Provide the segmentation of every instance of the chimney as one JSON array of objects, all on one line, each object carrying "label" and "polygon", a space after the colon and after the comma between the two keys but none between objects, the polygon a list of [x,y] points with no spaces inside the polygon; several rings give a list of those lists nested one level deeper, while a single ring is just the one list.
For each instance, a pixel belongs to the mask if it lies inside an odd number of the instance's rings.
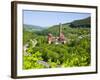
[{"label": "chimney", "polygon": [[60,22],[59,27],[59,36],[61,36],[62,30],[62,24]]}]

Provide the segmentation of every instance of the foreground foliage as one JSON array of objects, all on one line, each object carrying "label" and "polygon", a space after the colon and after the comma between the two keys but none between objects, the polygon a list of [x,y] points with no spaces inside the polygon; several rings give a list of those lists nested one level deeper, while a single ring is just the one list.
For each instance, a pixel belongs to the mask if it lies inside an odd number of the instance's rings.
[{"label": "foreground foliage", "polygon": [[[28,42],[29,45],[26,51],[27,53],[27,55],[24,54],[23,59],[23,69],[27,69],[40,68],[38,69],[43,68],[52,68],[61,67],[59,68],[68,67],[73,67],[77,66],[75,67],[82,66],[89,66],[91,61],[90,56],[91,56],[90,53],[90,28],[70,28],[68,26],[66,30],[66,28],[63,30],[65,34],[65,35],[68,39],[68,42],[65,44],[57,44],[59,45],[51,44],[47,44],[47,40],[46,33],[47,35],[47,30],[43,33],[39,32],[27,34],[26,33],[25,31],[24,44]],[[37,44],[33,48],[31,41],[28,40],[31,39],[35,39],[37,40]],[[53,34],[58,35],[58,33],[49,29],[48,32],[50,32],[50,30]],[[34,37],[29,38],[29,35]]]}]

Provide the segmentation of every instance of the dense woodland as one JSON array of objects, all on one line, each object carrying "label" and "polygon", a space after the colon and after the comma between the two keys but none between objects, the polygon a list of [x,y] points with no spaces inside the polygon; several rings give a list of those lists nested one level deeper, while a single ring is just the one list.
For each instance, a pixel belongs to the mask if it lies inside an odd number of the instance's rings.
[{"label": "dense woodland", "polygon": [[91,40],[90,32],[91,27],[90,22],[90,17],[83,19],[74,21],[70,23],[66,23],[62,24],[62,30],[65,36],[67,42],[65,43],[67,44],[53,44],[55,43],[49,44],[47,42],[47,34],[52,32],[53,36],[59,36],[59,25],[54,25],[50,27],[50,26],[47,28],[42,28],[38,26],[32,26],[24,24],[23,35],[23,48],[25,48],[25,50],[23,50],[23,69],[28,69],[39,68],[37,69],[46,68],[57,68],[74,67],[85,66],[89,66],[91,62],[90,46]]}]

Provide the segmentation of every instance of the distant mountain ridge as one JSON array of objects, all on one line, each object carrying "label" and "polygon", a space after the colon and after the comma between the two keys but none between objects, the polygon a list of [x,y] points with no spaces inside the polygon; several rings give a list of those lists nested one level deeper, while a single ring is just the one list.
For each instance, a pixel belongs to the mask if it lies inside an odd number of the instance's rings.
[{"label": "distant mountain ridge", "polygon": [[24,24],[24,27],[23,25],[24,30],[29,31],[34,31],[34,30],[38,31],[43,29],[44,28],[36,25],[34,25]]}]

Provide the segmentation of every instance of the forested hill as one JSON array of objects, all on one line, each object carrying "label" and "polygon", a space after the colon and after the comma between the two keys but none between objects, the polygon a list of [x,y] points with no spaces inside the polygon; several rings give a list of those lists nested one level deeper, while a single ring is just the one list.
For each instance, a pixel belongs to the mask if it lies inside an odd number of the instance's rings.
[{"label": "forested hill", "polygon": [[79,25],[86,24],[90,24],[91,18],[89,17],[84,19],[78,20],[76,20],[72,22],[72,24]]},{"label": "forested hill", "polygon": [[[76,34],[76,31],[73,31],[72,27],[73,28],[90,28],[90,24],[91,18],[89,17],[87,18],[86,18],[79,20],[75,20],[69,23],[63,23],[62,26],[62,31],[65,33],[69,34],[70,33],[74,33],[75,32]],[[61,25],[57,24],[59,25],[52,25],[54,26],[47,28],[49,29],[45,29],[41,32],[39,33],[46,35],[49,33],[51,33],[56,36],[60,35],[59,34],[59,26]],[[77,30],[78,29],[76,29],[76,30]]]},{"label": "forested hill", "polygon": [[78,20],[74,20],[76,21],[71,22],[71,26],[73,27],[77,27],[75,26],[80,27],[85,27],[83,26],[88,27],[90,27],[91,21],[91,17],[89,17],[84,19]]}]

